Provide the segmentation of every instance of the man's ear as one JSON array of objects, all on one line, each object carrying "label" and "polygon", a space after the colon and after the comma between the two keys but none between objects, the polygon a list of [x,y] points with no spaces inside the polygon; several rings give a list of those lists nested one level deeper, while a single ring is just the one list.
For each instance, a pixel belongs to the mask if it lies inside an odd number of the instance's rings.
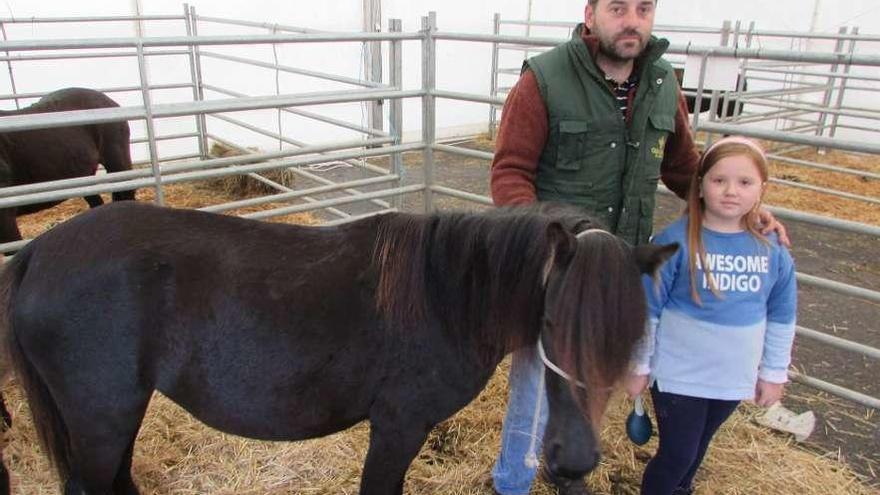
[{"label": "man's ear", "polygon": [[661,265],[673,255],[679,248],[678,242],[665,245],[661,245],[647,244],[638,246],[632,249],[637,265],[642,273],[654,276]]},{"label": "man's ear", "polygon": [[595,12],[591,4],[588,1],[585,8],[584,19],[584,24],[591,32],[594,24],[594,20]]}]

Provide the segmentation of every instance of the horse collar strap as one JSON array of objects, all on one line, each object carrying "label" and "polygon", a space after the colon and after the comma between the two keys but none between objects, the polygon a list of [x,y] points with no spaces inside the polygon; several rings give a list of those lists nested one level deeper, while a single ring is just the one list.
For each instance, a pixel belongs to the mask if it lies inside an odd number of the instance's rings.
[{"label": "horse collar strap", "polygon": [[588,387],[582,382],[575,379],[570,375],[564,371],[547,358],[540,338],[539,337],[537,345],[538,352],[541,359],[546,367],[565,379],[573,383],[579,387],[586,389]]},{"label": "horse collar strap", "polygon": [[591,228],[580,232],[575,237],[579,238],[588,234],[595,233],[603,233],[611,236],[615,235],[605,230],[596,228]]},{"label": "horse collar strap", "polygon": [[[524,465],[530,469],[536,469],[538,466],[537,452],[539,419],[541,414],[541,407],[546,392],[545,385],[545,373],[541,372],[539,378],[538,387],[537,391],[538,395],[536,399],[531,429],[529,446],[524,458]],[[548,359],[544,350],[540,336],[537,343],[537,350],[540,357],[545,366],[565,379],[583,388],[587,388],[583,382],[576,380],[553,363]],[[590,229],[592,230],[601,231],[597,229]]]}]

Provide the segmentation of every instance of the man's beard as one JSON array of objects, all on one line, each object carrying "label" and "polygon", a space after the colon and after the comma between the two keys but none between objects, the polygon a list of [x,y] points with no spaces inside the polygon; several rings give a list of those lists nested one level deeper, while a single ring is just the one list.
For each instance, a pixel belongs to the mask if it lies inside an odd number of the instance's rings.
[{"label": "man's beard", "polygon": [[[599,51],[607,58],[615,62],[625,62],[637,58],[644,50],[646,44],[642,41],[643,37],[637,31],[632,30],[621,33],[610,42],[598,32],[599,44]],[[632,56],[623,54],[617,47],[616,44],[617,39],[624,36],[638,36],[639,50]]]}]

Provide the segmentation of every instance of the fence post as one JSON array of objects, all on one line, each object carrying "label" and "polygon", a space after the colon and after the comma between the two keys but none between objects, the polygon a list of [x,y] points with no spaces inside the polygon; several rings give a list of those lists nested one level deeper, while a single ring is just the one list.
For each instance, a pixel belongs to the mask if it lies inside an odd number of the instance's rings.
[{"label": "fence post", "polygon": [[[717,112],[719,101],[720,91],[713,89],[710,94],[711,96],[708,120],[711,122],[717,120]],[[724,47],[728,46],[732,29],[730,20],[725,20],[723,23],[720,34],[720,46]],[[708,59],[704,58],[703,64],[704,64],[701,70],[701,85],[703,84],[706,70],[706,64]],[[706,133],[706,147],[710,146],[713,141],[713,137],[710,133]],[[699,112],[699,107],[695,105],[695,113]]]},{"label": "fence post", "polygon": [[[204,101],[204,91],[203,76],[201,64],[200,47],[197,43],[191,46],[192,56],[194,60],[195,93],[194,94],[196,101]],[[204,114],[200,114],[196,116],[199,135],[199,146],[200,152],[203,152],[203,158],[207,158],[209,151],[207,140],[207,135],[206,118]],[[192,37],[198,38],[198,18],[194,6],[189,6],[189,17]]]},{"label": "fence post", "polygon": [[[397,39],[390,42],[389,53],[389,76],[391,86],[396,90],[402,89],[402,41]],[[396,146],[402,143],[402,98],[392,98],[389,102],[389,131],[393,140],[392,145]],[[391,173],[397,175],[396,187],[400,187],[405,172],[401,152],[393,152],[391,156]],[[398,19],[389,19],[389,32],[402,32],[402,21]],[[392,204],[393,208],[401,209],[403,203],[401,195],[393,196]]]},{"label": "fence post", "polygon": [[422,98],[422,139],[424,147],[423,152],[423,162],[425,183],[424,200],[424,207],[427,214],[434,210],[433,197],[434,176],[433,147],[435,143],[436,121],[436,103],[434,94],[436,79],[436,40],[433,35],[436,30],[436,12],[429,12],[428,17],[422,17],[422,83],[424,94]]},{"label": "fence post", "polygon": [[[846,87],[849,81],[848,77],[841,77],[838,86],[838,91],[834,109],[838,112],[842,109]],[[829,137],[835,137],[840,115],[836,112],[832,118],[832,122],[830,128]],[[848,53],[850,57],[855,54],[855,47],[857,40],[854,38],[851,38]],[[848,61],[844,66],[843,72],[844,76],[850,75],[851,65]],[[857,36],[859,33],[859,27],[853,27],[850,32],[853,36]]]},{"label": "fence post", "polygon": [[[496,40],[492,44],[491,68],[490,79],[490,95],[495,98],[498,93],[498,74],[499,44]],[[489,140],[494,139],[495,135],[497,115],[497,109],[495,105],[489,104],[489,125],[488,130]],[[493,35],[500,35],[500,13],[495,13],[493,17]]]},{"label": "fence post", "polygon": [[164,199],[159,162],[151,100],[150,87],[143,44],[139,39],[137,46],[137,54],[142,96],[146,119],[145,123],[152,171],[155,182],[155,192],[156,190],[155,202],[160,205],[164,205]]},{"label": "fence post", "polygon": [[[723,122],[727,121],[727,115],[730,102],[730,91],[724,91],[721,101],[721,115],[720,120]],[[732,47],[737,48],[738,47],[742,21],[741,20],[737,20],[734,27],[732,42]],[[727,45],[731,45],[731,42],[724,44]]]},{"label": "fence post", "polygon": [[[823,99],[822,108],[828,108],[831,102],[836,82],[835,74],[839,72],[839,63],[834,62],[831,66],[830,70],[831,74],[828,78],[828,80]],[[819,119],[815,135],[820,136],[824,135],[828,113],[820,112]],[[841,54],[845,41],[841,38],[837,38],[834,50],[834,54]],[[844,26],[839,28],[838,34],[842,35],[847,35],[848,28]],[[820,154],[824,154],[825,150],[821,148],[817,150]]]},{"label": "fence post", "polygon": [[[9,78],[13,95],[17,94],[16,86],[11,61],[9,58],[9,53],[7,50],[5,53],[7,59],[6,63],[8,68]],[[4,23],[0,22],[0,32],[2,32],[3,41],[7,41],[7,35]],[[14,100],[16,109],[20,109],[19,99],[16,97]]]},{"label": "fence post", "polygon": [[[734,109],[732,119],[735,121],[740,119],[743,111],[743,104],[740,100],[745,89],[747,76],[748,59],[743,59],[740,69],[740,75],[737,81],[737,86],[736,90],[737,98],[734,104]],[[754,36],[755,28],[755,21],[750,21],[745,41],[746,49],[751,48]]]},{"label": "fence post", "polygon": [[[193,96],[193,101],[201,101],[199,90],[199,81],[197,74],[194,49],[196,45],[190,45],[188,57],[190,70]],[[208,150],[206,148],[205,130],[202,124],[202,120],[196,115],[195,120],[198,135],[197,142],[198,140],[199,155],[202,160],[207,159]],[[193,34],[193,28],[192,23],[193,21],[188,3],[183,5],[186,34],[190,38]]]},{"label": "fence post", "polygon": [[[709,54],[708,52],[703,54],[701,58],[700,73],[696,90],[696,94],[694,100],[694,108],[691,126],[695,135],[698,133],[698,129],[700,113],[700,109],[702,104],[703,92]],[[707,133],[705,146],[707,149],[711,142],[711,137],[709,133]]]},{"label": "fence post", "polygon": [[[382,83],[382,66],[381,41],[364,41],[365,70],[367,79],[371,82]],[[381,32],[381,19],[378,14],[377,9],[378,3],[372,0],[364,2],[364,25],[365,31],[370,33]],[[384,126],[383,123],[384,116],[383,107],[383,100],[373,100],[369,105],[370,127],[375,130],[382,130]]]}]

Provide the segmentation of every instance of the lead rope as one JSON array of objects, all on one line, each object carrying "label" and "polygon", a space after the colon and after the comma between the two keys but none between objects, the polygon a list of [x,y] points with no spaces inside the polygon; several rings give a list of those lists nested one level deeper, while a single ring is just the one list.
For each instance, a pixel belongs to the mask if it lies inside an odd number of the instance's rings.
[{"label": "lead rope", "polygon": [[[543,401],[546,393],[545,386],[545,375],[543,371],[540,374],[538,385],[538,393],[533,416],[532,425],[530,433],[530,444],[524,459],[524,464],[527,468],[534,469],[538,467],[537,450],[537,433],[539,420]],[[586,388],[585,384],[569,375],[547,358],[540,337],[537,344],[537,352],[543,363],[546,367],[567,380],[574,383],[579,387]]]},{"label": "lead rope", "polygon": [[[530,444],[524,459],[524,465],[530,469],[536,469],[538,466],[537,449],[537,443],[538,437],[537,433],[542,403],[546,394],[545,385],[545,374],[543,369],[540,375],[538,385],[537,395],[530,434]],[[560,376],[569,381],[573,381],[577,386],[586,389],[586,385],[582,382],[576,380],[553,363],[546,356],[540,337],[539,338],[537,344],[538,355],[545,366]],[[610,232],[600,229],[593,228],[582,231],[576,235],[577,238],[592,233],[602,233],[613,236]]]},{"label": "lead rope", "polygon": [[[544,370],[541,370],[538,385],[538,393],[531,427],[529,448],[524,458],[524,465],[530,469],[536,469],[538,466],[537,449],[537,432],[542,403],[545,395],[545,375]],[[540,355],[544,358],[543,348],[539,338],[537,347]]]}]

